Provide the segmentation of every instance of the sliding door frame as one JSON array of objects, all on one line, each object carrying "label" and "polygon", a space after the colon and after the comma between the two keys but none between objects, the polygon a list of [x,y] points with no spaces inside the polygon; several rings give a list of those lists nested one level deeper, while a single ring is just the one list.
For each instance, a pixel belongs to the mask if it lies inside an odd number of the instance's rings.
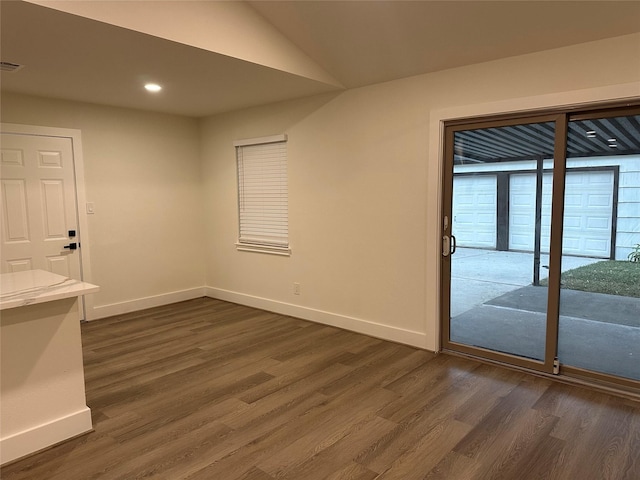
[{"label": "sliding door frame", "polygon": [[[599,385],[615,389],[620,387],[627,391],[640,395],[640,381],[628,378],[600,372],[585,369],[578,367],[562,364],[561,369],[562,374],[583,382],[595,382]],[[630,103],[626,101],[624,105],[596,106],[593,108],[583,108],[578,111],[567,114],[567,127],[570,121],[588,120],[636,115],[640,114],[640,101]],[[615,245],[612,245],[612,255],[615,255]],[[618,193],[614,191],[614,196]]]},{"label": "sliding door frame", "polygon": [[[552,202],[551,253],[562,243],[562,229],[566,140],[567,118],[566,114],[544,114],[502,116],[498,118],[461,120],[445,122],[444,137],[443,213],[442,219],[443,251],[441,262],[441,303],[442,307],[441,334],[442,351],[453,351],[550,374],[554,373],[554,368],[557,350],[558,317],[559,313],[560,258],[556,255],[550,255],[550,263],[544,361],[542,361],[450,341],[451,255],[446,253],[445,237],[452,237],[452,205],[453,195],[454,137],[456,132],[479,129],[496,128],[517,125],[554,122],[554,132],[553,199],[557,195],[563,195],[559,206]],[[553,286],[559,287],[556,296],[551,294]],[[559,220],[560,228],[554,226]]]},{"label": "sliding door frame", "polygon": [[[441,234],[443,241],[441,256],[440,283],[441,306],[440,339],[441,351],[465,355],[548,375],[560,375],[568,380],[617,391],[631,392],[634,397],[640,393],[640,381],[565,365],[559,366],[557,357],[559,334],[560,302],[560,288],[562,253],[568,130],[569,121],[613,117],[637,114],[640,107],[640,100],[559,107],[527,113],[502,114],[449,120],[443,121],[443,156]],[[451,256],[445,253],[445,237],[451,237],[452,229],[451,221],[453,193],[454,134],[461,131],[554,121],[555,132],[550,243],[545,352],[544,361],[536,360],[450,341]]]}]

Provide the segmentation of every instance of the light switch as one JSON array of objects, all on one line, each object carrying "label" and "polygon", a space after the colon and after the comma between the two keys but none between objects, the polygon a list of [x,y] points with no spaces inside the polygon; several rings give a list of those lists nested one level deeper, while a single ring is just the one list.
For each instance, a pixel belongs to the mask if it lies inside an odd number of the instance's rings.
[{"label": "light switch", "polygon": [[93,202],[89,202],[87,203],[86,204],[86,213],[89,214],[93,214],[95,213],[94,208],[94,204]]}]

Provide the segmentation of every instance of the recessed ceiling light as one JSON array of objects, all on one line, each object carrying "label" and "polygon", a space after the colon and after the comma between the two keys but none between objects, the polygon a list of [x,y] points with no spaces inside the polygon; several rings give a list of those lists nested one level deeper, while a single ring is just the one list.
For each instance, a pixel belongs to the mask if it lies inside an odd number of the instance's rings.
[{"label": "recessed ceiling light", "polygon": [[616,144],[609,144],[609,147],[612,148],[616,148],[619,146]]},{"label": "recessed ceiling light", "polygon": [[612,138],[608,139],[608,142],[616,142],[616,139],[615,138]]},{"label": "recessed ceiling light", "polygon": [[152,92],[158,92],[163,89],[162,88],[160,85],[152,83],[148,83],[147,85],[146,83],[144,87],[147,91]]},{"label": "recessed ceiling light", "polygon": [[592,130],[588,131],[586,131],[586,134],[589,135],[595,135],[596,133],[596,131]]}]

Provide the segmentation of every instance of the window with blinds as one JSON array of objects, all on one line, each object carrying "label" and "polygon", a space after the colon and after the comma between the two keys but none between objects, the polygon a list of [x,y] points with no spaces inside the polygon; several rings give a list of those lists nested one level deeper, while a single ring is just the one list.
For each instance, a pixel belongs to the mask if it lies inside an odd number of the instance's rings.
[{"label": "window with blinds", "polygon": [[238,184],[239,226],[239,239],[237,245],[238,250],[290,255],[288,232],[288,195],[286,135],[275,136],[235,142],[237,161]]}]

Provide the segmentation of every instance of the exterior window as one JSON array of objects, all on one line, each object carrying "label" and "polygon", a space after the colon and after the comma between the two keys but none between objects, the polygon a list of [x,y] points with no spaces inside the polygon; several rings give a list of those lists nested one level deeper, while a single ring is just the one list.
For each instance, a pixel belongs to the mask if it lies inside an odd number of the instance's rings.
[{"label": "exterior window", "polygon": [[285,255],[290,255],[288,232],[288,195],[286,134],[268,137],[245,140],[235,142],[237,162],[239,219],[239,239],[236,245],[239,250]]}]

